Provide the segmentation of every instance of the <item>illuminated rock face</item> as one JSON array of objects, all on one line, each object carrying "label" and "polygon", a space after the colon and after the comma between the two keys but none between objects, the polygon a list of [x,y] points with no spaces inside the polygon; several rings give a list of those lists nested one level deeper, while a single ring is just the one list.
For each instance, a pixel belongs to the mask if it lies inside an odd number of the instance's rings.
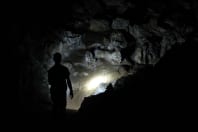
[{"label": "illuminated rock face", "polygon": [[90,21],[89,25],[90,24],[89,30],[95,32],[101,32],[108,31],[110,29],[109,26],[109,22],[105,20],[93,20],[95,19],[91,20]]},{"label": "illuminated rock face", "polygon": [[[60,52],[63,56],[63,64],[68,67],[71,73],[71,77],[76,95],[73,102],[67,108],[78,108],[83,97],[97,93],[96,91],[104,91],[106,84],[130,73],[130,74],[134,72],[134,67],[141,65],[155,65],[172,47],[184,44],[187,38],[188,34],[192,33],[193,27],[181,13],[174,11],[167,15],[162,11],[150,3],[143,8],[140,3],[133,3],[122,0],[113,0],[109,1],[103,0],[99,1],[95,0],[83,1],[81,3],[76,3],[70,7],[72,7],[71,20],[59,29],[53,28],[51,32],[48,32],[44,35],[38,38],[34,37],[40,32],[39,28],[34,32],[27,33],[24,37],[23,42],[19,44],[18,49],[19,54],[23,57],[21,61],[23,64],[20,68],[19,82],[21,89],[20,93],[23,101],[31,92],[33,99],[31,100],[39,102],[43,100],[49,101],[49,89],[47,81],[47,71],[53,64],[52,57],[55,52]],[[95,77],[101,80],[101,73],[104,73],[102,78],[109,75],[114,77],[107,81],[100,81],[98,85],[99,89],[87,95],[85,85]],[[165,4],[158,7],[163,6],[163,9],[170,8]],[[181,21],[173,16],[181,17],[180,19],[187,21]],[[138,15],[139,12],[142,15]]]},{"label": "illuminated rock face", "polygon": [[122,30],[128,31],[129,24],[129,20],[127,20],[120,18],[115,18],[117,19],[113,20],[112,25],[112,29],[119,29],[117,30],[122,29],[124,29]]}]

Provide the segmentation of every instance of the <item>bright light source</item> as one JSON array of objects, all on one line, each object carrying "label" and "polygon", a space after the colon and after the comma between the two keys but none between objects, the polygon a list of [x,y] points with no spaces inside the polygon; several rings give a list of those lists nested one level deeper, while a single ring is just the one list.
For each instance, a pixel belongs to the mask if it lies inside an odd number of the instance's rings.
[{"label": "bright light source", "polygon": [[89,81],[88,82],[86,85],[86,89],[89,91],[95,90],[101,83],[107,83],[107,78],[104,76],[97,76],[93,78]]},{"label": "bright light source", "polygon": [[95,75],[89,77],[89,80],[88,78],[83,86],[83,90],[86,96],[94,95],[104,92],[106,89],[107,85],[113,81],[118,79],[119,75],[115,73],[111,72],[107,72],[105,73],[102,71],[98,73],[95,73]]},{"label": "bright light source", "polygon": [[106,91],[106,87],[110,84],[108,83],[101,83],[96,89],[94,93],[92,94],[95,95],[102,93]]}]

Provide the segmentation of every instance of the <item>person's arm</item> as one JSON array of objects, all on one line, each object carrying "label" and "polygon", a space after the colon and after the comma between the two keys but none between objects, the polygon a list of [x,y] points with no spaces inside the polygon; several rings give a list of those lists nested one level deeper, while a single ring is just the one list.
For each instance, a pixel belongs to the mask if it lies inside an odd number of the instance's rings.
[{"label": "person's arm", "polygon": [[70,92],[70,96],[72,100],[73,97],[73,91],[71,82],[69,76],[67,78],[67,82]]}]

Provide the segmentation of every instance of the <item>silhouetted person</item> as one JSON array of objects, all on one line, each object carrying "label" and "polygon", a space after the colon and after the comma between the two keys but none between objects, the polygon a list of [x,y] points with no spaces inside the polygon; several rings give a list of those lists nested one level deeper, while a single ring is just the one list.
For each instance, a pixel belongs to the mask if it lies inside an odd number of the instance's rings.
[{"label": "silhouetted person", "polygon": [[72,85],[69,77],[70,73],[67,67],[63,66],[61,63],[61,54],[59,53],[55,53],[53,58],[55,63],[55,64],[48,72],[48,81],[51,86],[50,91],[51,95],[51,99],[53,103],[53,112],[55,112],[55,114],[60,113],[65,113],[65,109],[67,104],[67,93],[66,95],[67,89],[67,84],[70,90],[70,95],[71,99],[73,98],[73,94]]}]

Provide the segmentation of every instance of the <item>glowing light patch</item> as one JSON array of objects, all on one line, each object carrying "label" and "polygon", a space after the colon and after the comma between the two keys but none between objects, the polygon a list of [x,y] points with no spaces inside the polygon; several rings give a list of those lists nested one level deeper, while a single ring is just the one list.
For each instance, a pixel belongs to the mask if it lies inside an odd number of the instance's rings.
[{"label": "glowing light patch", "polygon": [[92,94],[95,95],[102,93],[106,91],[106,87],[108,86],[108,83],[101,83],[96,89],[94,93]]},{"label": "glowing light patch", "polygon": [[108,72],[100,71],[91,76],[88,77],[90,78],[87,78],[83,86],[82,85],[83,91],[83,92],[86,97],[92,95],[96,95],[102,93],[106,91],[106,87],[115,80],[116,80],[120,77],[119,76],[117,73],[113,72]]},{"label": "glowing light patch", "polygon": [[97,76],[88,81],[88,83],[86,85],[86,89],[89,91],[95,90],[101,83],[106,83],[107,81],[106,77],[104,76]]}]

